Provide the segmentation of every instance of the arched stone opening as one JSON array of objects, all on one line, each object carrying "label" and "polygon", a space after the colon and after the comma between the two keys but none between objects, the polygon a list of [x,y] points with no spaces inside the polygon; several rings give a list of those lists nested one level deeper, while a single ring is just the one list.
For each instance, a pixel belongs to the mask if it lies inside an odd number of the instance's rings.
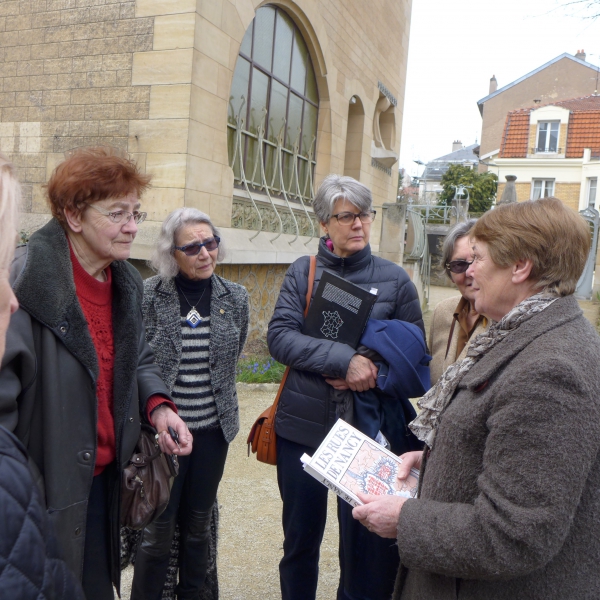
[{"label": "arched stone opening", "polygon": [[354,95],[350,100],[348,111],[348,115],[344,167],[344,175],[350,176],[360,181],[363,156],[363,148],[365,117],[365,112],[363,104],[359,96]]}]

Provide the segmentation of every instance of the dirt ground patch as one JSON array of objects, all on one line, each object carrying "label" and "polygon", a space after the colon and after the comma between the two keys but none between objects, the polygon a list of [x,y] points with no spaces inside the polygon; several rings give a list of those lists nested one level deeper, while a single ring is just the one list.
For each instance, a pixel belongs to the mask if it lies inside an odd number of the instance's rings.
[{"label": "dirt ground patch", "polygon": [[[277,485],[275,468],[258,462],[253,454],[247,458],[246,436],[256,417],[272,403],[278,386],[274,384],[252,385],[238,384],[241,425],[240,432],[230,447],[224,475],[218,492],[221,520],[218,563],[220,600],[276,600],[280,598],[278,567],[282,552],[281,502]],[[317,595],[317,600],[330,600],[335,597],[339,578],[337,521],[335,496],[329,493],[329,510],[327,526],[321,550],[319,585]],[[129,600],[132,571],[131,566],[123,574],[122,599]]]}]

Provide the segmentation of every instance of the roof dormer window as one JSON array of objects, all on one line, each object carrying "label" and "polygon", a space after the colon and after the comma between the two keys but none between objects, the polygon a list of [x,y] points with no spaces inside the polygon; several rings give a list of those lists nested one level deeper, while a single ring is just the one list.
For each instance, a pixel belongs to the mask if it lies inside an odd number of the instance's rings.
[{"label": "roof dormer window", "polygon": [[540,121],[538,125],[536,153],[556,153],[559,151],[558,147],[559,127],[560,123],[557,121]]}]

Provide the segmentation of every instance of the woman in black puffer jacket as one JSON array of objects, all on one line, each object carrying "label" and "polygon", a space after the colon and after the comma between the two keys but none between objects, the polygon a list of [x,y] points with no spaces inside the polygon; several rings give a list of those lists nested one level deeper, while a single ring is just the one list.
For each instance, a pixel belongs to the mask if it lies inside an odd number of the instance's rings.
[{"label": "woman in black puffer jacket", "polygon": [[[326,520],[327,488],[304,473],[300,461],[303,452],[311,455],[324,438],[336,419],[331,391],[347,389],[360,392],[376,387],[377,369],[371,360],[357,354],[354,348],[338,342],[313,338],[302,334],[306,294],[308,287],[309,257],[302,257],[293,263],[286,274],[268,331],[268,344],[272,356],[281,363],[292,366],[279,402],[276,418],[278,482],[283,503],[284,555],[280,563],[280,579],[283,600],[311,600],[315,598],[317,584],[319,551]],[[326,234],[320,241],[313,293],[317,288],[322,272],[326,269],[368,290],[377,288],[377,300],[370,315],[374,320],[397,319],[414,323],[424,330],[420,305],[416,289],[407,274],[400,266],[371,254],[369,243],[371,224],[375,216],[370,190],[353,178],[331,175],[322,182],[312,206]],[[344,588],[343,563],[338,600],[352,599]]]}]

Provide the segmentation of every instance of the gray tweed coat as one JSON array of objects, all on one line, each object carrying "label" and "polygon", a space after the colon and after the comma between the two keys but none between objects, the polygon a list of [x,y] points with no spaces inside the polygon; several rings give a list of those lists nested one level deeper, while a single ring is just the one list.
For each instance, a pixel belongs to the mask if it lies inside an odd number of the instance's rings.
[{"label": "gray tweed coat", "polygon": [[394,600],[590,600],[600,598],[600,338],[582,314],[573,296],[559,299],[484,355],[464,377],[455,396],[443,415],[434,445],[423,469],[420,498],[404,503],[398,526],[398,546],[402,564],[394,596]]},{"label": "gray tweed coat", "polygon": [[[248,292],[244,287],[213,274],[211,281],[210,336],[209,347],[209,365],[211,382],[221,427],[227,442],[231,442],[239,430],[239,418],[237,394],[235,383],[236,365],[247,337],[249,317]],[[144,281],[144,293],[142,309],[146,328],[146,337],[155,354],[155,362],[160,366],[167,389],[172,390],[177,377],[182,351],[179,298],[173,279],[163,279],[158,275]]]}]

